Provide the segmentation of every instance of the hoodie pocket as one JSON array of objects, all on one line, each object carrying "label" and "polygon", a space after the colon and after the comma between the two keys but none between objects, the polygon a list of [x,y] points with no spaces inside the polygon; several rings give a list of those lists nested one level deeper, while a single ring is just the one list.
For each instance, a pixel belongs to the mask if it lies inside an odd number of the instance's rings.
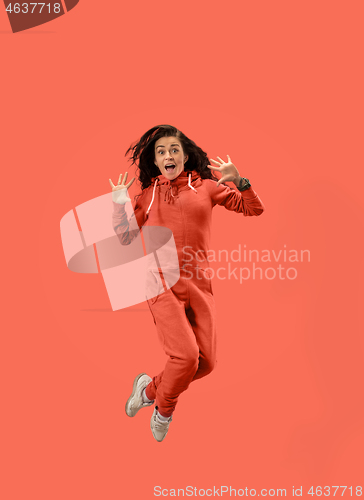
[{"label": "hoodie pocket", "polygon": [[[163,286],[159,272],[160,271],[152,271],[152,270],[148,272],[147,283],[147,300],[150,305],[152,305],[157,301],[159,296],[163,291]],[[148,300],[148,297],[152,297],[150,298]]]},{"label": "hoodie pocket", "polygon": [[207,269],[199,268],[199,270],[204,277],[206,281],[207,287],[212,296],[213,295],[212,284],[212,277],[213,275],[211,270],[209,269]]},{"label": "hoodie pocket", "polygon": [[146,299],[148,306],[153,318],[153,320],[156,326],[156,320],[151,307],[150,300],[151,299]]}]

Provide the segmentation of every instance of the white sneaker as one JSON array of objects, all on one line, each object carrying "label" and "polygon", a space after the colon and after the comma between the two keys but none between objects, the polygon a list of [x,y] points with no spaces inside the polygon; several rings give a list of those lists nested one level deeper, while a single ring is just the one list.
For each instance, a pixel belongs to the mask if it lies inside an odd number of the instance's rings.
[{"label": "white sneaker", "polygon": [[151,430],[153,435],[155,439],[159,442],[163,441],[163,440],[167,434],[169,426],[172,420],[172,416],[171,415],[167,421],[163,421],[158,418],[157,411],[157,407],[155,407],[154,410],[150,423]]},{"label": "white sneaker", "polygon": [[152,380],[147,374],[141,372],[135,379],[133,383],[133,390],[131,395],[127,401],[125,408],[126,414],[130,417],[134,417],[140,409],[146,406],[150,406],[154,404],[154,401],[147,403],[143,402],[142,395],[143,391]]}]

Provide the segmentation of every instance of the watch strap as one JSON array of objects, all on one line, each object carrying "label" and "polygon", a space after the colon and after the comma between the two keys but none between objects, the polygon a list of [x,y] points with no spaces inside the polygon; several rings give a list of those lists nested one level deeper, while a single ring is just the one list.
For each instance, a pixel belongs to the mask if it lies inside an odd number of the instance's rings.
[{"label": "watch strap", "polygon": [[[251,187],[251,183],[250,185],[249,179],[242,177],[240,180],[239,185],[237,187],[239,191],[244,191],[249,188]],[[243,181],[247,182],[243,185]]]}]

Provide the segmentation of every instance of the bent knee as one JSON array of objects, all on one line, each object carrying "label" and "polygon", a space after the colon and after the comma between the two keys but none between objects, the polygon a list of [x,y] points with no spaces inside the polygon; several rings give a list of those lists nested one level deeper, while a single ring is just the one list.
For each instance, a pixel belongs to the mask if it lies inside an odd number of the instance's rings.
[{"label": "bent knee", "polygon": [[203,360],[203,362],[200,362],[199,370],[203,376],[205,376],[212,372],[214,369],[216,365],[216,359],[209,359],[207,360]]},{"label": "bent knee", "polygon": [[181,355],[177,356],[171,356],[171,360],[172,359],[178,360],[178,364],[183,367],[184,370],[189,371],[196,371],[198,367],[199,363],[199,354],[198,350],[194,351],[195,350],[190,350],[189,352],[185,352]]},{"label": "bent knee", "polygon": [[199,360],[198,353],[194,354],[196,355],[192,354],[188,356],[187,356],[183,359],[183,363],[186,369],[188,370],[196,371],[198,367],[199,363]]}]

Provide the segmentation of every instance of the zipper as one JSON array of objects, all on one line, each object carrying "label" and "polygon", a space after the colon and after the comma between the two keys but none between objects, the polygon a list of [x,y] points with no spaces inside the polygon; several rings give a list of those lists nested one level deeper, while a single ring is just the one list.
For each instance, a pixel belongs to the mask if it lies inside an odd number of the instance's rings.
[{"label": "zipper", "polygon": [[[177,200],[179,201],[179,205],[181,214],[181,217],[183,221],[184,232],[183,237],[184,248],[186,248],[188,243],[187,238],[188,237],[186,223],[184,214],[183,205],[181,200],[181,196],[178,196]],[[187,293],[187,301],[188,307],[190,304],[190,297],[189,280],[185,278],[184,282],[186,283]]]}]

